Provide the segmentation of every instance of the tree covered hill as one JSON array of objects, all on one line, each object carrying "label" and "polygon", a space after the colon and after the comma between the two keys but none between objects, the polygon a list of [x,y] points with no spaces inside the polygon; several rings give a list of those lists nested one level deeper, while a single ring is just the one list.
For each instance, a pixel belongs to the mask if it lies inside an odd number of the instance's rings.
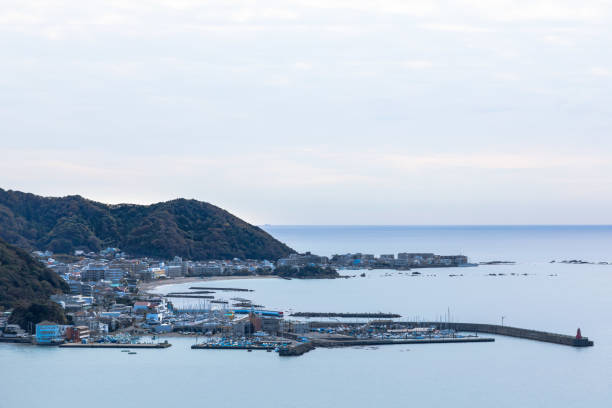
[{"label": "tree covered hill", "polygon": [[7,308],[13,307],[19,303],[36,302],[46,302],[51,294],[65,292],[69,290],[67,284],[55,273],[51,271],[42,264],[33,258],[25,251],[8,244],[0,239],[0,306]]},{"label": "tree covered hill", "polygon": [[264,259],[275,260],[294,252],[291,248],[280,242],[258,227],[249,224],[226,211],[208,203],[194,200],[179,199],[150,205],[136,205],[132,204],[110,205],[89,200],[79,196],[53,197],[44,197],[16,191],[0,189],[0,237],[10,243],[26,249],[47,249],[57,253],[71,253],[75,250],[97,251],[106,247],[117,247],[131,255],[164,258],[178,256],[195,260],[240,258],[245,259]]}]

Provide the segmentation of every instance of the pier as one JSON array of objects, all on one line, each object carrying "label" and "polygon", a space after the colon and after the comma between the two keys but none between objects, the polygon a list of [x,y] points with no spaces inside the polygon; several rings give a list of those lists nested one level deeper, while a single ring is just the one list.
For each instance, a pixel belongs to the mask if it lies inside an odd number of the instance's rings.
[{"label": "pier", "polygon": [[223,291],[227,291],[246,292],[251,292],[255,291],[251,289],[224,287],[191,287],[188,289],[195,290],[202,290]]},{"label": "pier", "polygon": [[455,343],[470,343],[495,342],[495,338],[487,338],[477,337],[458,337],[454,338],[450,337],[443,337],[439,338],[433,337],[428,337],[420,339],[399,339],[395,340],[377,339],[365,339],[345,340],[324,339],[311,340],[314,346],[330,348],[339,347],[364,346],[381,345],[419,344],[432,344]]},{"label": "pier", "polygon": [[312,342],[304,342],[302,343],[298,343],[291,345],[287,347],[280,348],[278,352],[279,356],[299,356],[304,354],[309,351],[313,350],[315,348]]},{"label": "pier", "polygon": [[[379,323],[403,327],[411,327],[415,326],[430,327],[435,327],[439,329],[451,329],[460,332],[482,333],[506,336],[551,343],[575,347],[591,347],[595,343],[587,338],[580,335],[574,336],[515,327],[490,324],[470,323],[427,322],[427,321],[415,323],[413,322],[400,322],[388,321]],[[359,323],[325,322],[311,322],[311,327],[329,327],[345,325],[352,326],[359,325]]]},{"label": "pier", "polygon": [[501,335],[544,342],[552,343],[576,347],[590,347],[594,345],[594,342],[580,335],[574,336],[528,329],[506,326],[488,324],[468,323],[453,323],[443,324],[432,322],[423,322],[422,325],[430,325],[438,327],[447,327],[456,331],[482,333]]},{"label": "pier", "polygon": [[234,345],[212,344],[195,344],[191,346],[191,349],[210,349],[233,350],[273,350],[279,346],[276,345],[257,345],[253,344],[249,345]]},{"label": "pier", "polygon": [[296,317],[301,317],[314,318],[318,317],[329,318],[333,317],[336,318],[398,318],[402,315],[391,313],[339,313],[317,312],[296,312],[291,314],[291,316]]},{"label": "pier", "polygon": [[214,299],[214,295],[201,295],[193,294],[195,295],[179,294],[169,294],[164,296],[164,297],[169,298],[182,298],[201,299]]},{"label": "pier", "polygon": [[64,348],[94,348],[103,349],[110,348],[137,349],[163,349],[171,347],[171,343],[165,342],[163,343],[136,343],[132,344],[130,343],[126,344],[114,343],[65,343],[58,346]]}]

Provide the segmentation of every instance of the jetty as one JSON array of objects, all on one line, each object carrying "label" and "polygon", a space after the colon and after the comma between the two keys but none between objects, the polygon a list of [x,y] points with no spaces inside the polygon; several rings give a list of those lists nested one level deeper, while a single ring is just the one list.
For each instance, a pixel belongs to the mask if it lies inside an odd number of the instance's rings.
[{"label": "jetty", "polygon": [[[389,321],[380,323],[409,328],[417,326],[426,327],[433,327],[439,329],[450,329],[459,332],[492,334],[519,338],[576,347],[591,347],[595,343],[587,337],[583,337],[579,328],[575,336],[562,334],[508,326],[497,325],[493,324],[471,323],[437,322],[429,322],[425,321],[416,323],[412,322],[402,322]],[[319,328],[338,326],[344,325],[349,326],[356,326],[360,323],[326,322],[310,322],[311,327]]]},{"label": "jetty", "polygon": [[59,345],[59,347],[64,348],[93,348],[104,349],[108,348],[139,349],[164,349],[173,346],[167,342],[162,343],[129,343],[125,344],[117,343],[64,343]]},{"label": "jetty", "polygon": [[223,291],[227,291],[246,292],[251,292],[255,291],[251,289],[224,287],[191,287],[188,289],[195,290],[202,290]]},{"label": "jetty", "polygon": [[0,343],[16,343],[31,344],[33,340],[29,337],[0,337]]},{"label": "jetty", "polygon": [[280,348],[278,352],[279,356],[299,356],[304,354],[309,351],[313,350],[315,347],[312,342],[304,342],[300,343],[296,343],[289,346]]},{"label": "jetty", "polygon": [[590,347],[594,345],[594,342],[581,335],[580,329],[577,330],[576,336],[567,335],[556,333],[506,326],[489,324],[467,323],[449,323],[445,324],[429,322],[424,322],[421,324],[443,326],[457,331],[493,334],[532,340],[557,344],[576,347]]},{"label": "jetty", "polygon": [[251,345],[243,344],[238,344],[234,345],[230,344],[209,344],[203,343],[205,344],[195,344],[190,347],[193,349],[211,349],[234,350],[273,350],[279,346],[276,345],[265,345],[249,344]]},{"label": "jetty", "polygon": [[296,312],[291,314],[292,317],[296,317],[319,318],[323,317],[326,318],[389,318],[400,318],[401,315],[393,313],[344,313],[322,312]]},{"label": "jetty", "polygon": [[431,344],[454,343],[470,343],[495,342],[494,338],[471,336],[464,337],[429,337],[409,339],[347,339],[338,340],[332,339],[313,339],[312,342],[314,346],[330,348],[339,347],[364,346],[381,345],[419,344]]},{"label": "jetty", "polygon": [[182,298],[201,299],[214,299],[214,296],[210,295],[199,295],[195,294],[191,295],[183,294],[168,294],[163,297],[172,298]]}]

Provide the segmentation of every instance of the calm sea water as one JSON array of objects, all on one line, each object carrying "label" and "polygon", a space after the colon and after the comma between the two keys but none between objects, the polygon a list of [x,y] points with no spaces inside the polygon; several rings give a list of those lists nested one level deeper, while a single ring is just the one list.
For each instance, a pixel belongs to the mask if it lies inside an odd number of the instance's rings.
[{"label": "calm sea water", "polygon": [[[324,255],[357,251],[376,254],[403,251],[423,251],[466,254],[474,261],[503,259],[517,261],[517,265],[428,270],[420,278],[393,271],[368,271],[365,278],[334,280],[232,280],[231,286],[255,289],[248,297],[270,308],[301,311],[376,311],[397,312],[410,319],[437,319],[450,309],[453,320],[497,323],[504,315],[506,324],[573,334],[578,327],[595,342],[595,347],[582,349],[497,336],[495,343],[434,345],[388,346],[376,348],[318,349],[298,358],[283,359],[272,353],[259,352],[190,350],[192,339],[172,339],[173,347],[166,350],[141,350],[134,356],[115,350],[72,350],[0,344],[0,407],[62,407],[74,400],[92,407],[209,405],[219,407],[234,407],[246,404],[256,407],[404,407],[412,405],[470,407],[609,407],[612,401],[612,295],[612,266],[549,264],[552,259],[583,259],[593,261],[612,261],[612,227],[312,227],[268,226],[264,229],[299,251],[309,250]],[[191,284],[161,286],[160,291],[168,292]],[[506,276],[488,276],[500,272]]]}]

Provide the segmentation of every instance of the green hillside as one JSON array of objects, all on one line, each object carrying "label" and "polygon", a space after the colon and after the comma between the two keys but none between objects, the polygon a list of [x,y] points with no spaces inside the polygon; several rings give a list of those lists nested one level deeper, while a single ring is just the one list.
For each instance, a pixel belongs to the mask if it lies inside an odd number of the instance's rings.
[{"label": "green hillside", "polygon": [[46,302],[51,294],[68,291],[68,286],[57,274],[51,271],[24,251],[8,244],[0,239],[0,306],[7,308],[13,307],[19,303],[26,303],[39,301]]},{"label": "green hillside", "polygon": [[56,197],[44,197],[22,192],[0,189],[0,238],[19,247],[30,249],[48,249],[56,253],[71,253],[75,250],[98,251],[106,247],[117,247],[133,256],[147,256],[167,259],[176,256],[195,260],[240,258],[276,260],[295,251],[278,241],[261,229],[249,224],[226,211],[211,204],[194,200],[179,199],[150,205],[135,205],[131,204],[109,205],[89,200],[79,196]]}]

